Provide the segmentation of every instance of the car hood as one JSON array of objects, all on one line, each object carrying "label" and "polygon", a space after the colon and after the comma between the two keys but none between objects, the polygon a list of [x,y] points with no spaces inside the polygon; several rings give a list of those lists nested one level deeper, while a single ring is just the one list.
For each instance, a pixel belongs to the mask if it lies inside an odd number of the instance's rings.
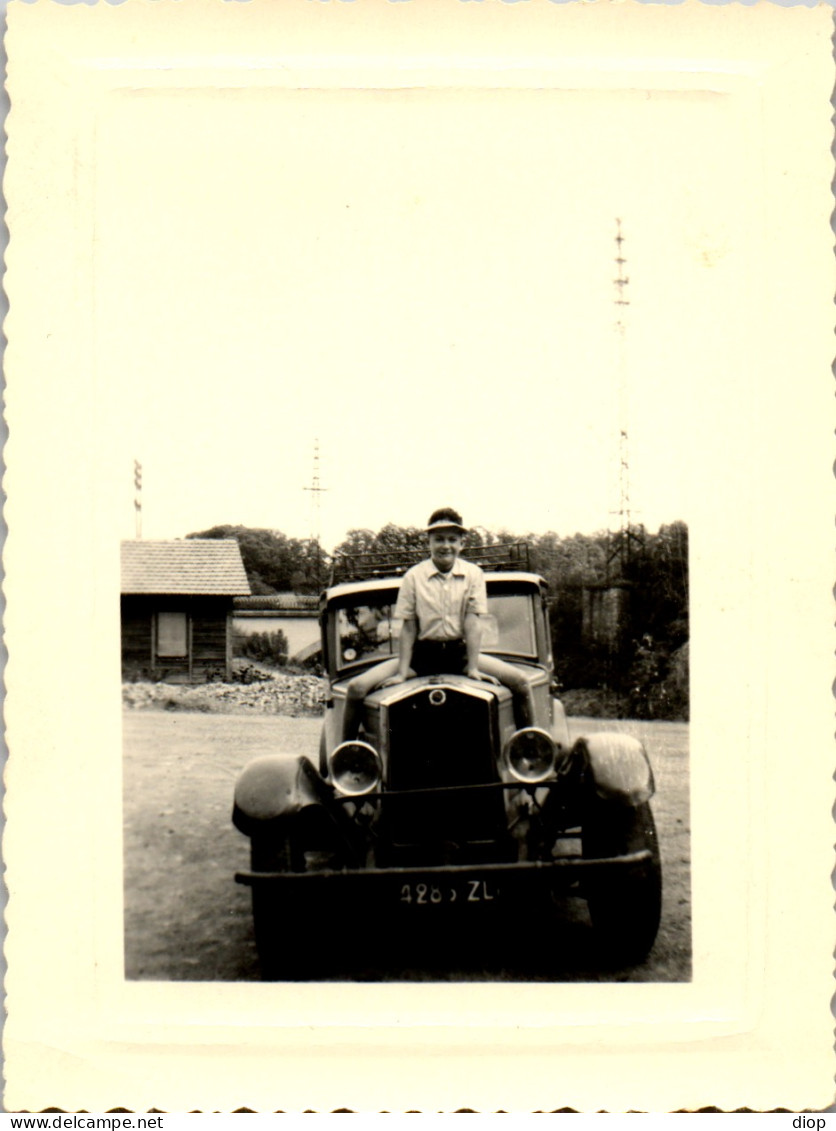
[{"label": "car hood", "polygon": [[424,688],[442,687],[468,693],[480,698],[496,698],[503,700],[510,697],[510,691],[504,686],[481,680],[472,679],[462,675],[433,675],[412,678],[400,684],[376,690],[368,696],[366,702],[387,707],[414,694]]}]

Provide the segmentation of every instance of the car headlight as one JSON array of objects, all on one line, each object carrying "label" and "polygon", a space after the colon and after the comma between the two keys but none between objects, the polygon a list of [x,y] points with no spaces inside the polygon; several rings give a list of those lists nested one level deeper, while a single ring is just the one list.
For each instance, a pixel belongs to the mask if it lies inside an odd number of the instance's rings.
[{"label": "car headlight", "polygon": [[333,752],[330,759],[331,775],[335,785],[341,793],[351,796],[361,795],[370,792],[379,784],[381,777],[381,767],[379,758],[375,749],[367,743],[360,741],[349,741],[341,744]]},{"label": "car headlight", "polygon": [[526,783],[537,783],[542,781],[552,773],[555,765],[556,750],[554,742],[550,735],[543,728],[527,727],[516,732],[512,735],[506,748],[506,757],[509,770],[517,780]]}]

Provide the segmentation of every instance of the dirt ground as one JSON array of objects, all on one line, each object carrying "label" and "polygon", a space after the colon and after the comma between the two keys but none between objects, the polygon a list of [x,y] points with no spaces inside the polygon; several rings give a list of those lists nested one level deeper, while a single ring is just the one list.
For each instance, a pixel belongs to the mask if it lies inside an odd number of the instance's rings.
[{"label": "dirt ground", "polygon": [[[215,981],[254,981],[260,977],[253,936],[249,889],[233,882],[235,870],[249,868],[249,841],[231,825],[232,790],[238,773],[251,758],[266,753],[315,754],[320,726],[318,719],[257,715],[248,716],[149,710],[124,712],[125,973],[128,979]],[[647,743],[658,790],[653,802],[661,849],[664,883],[662,923],[655,947],[643,966],[605,971],[590,965],[590,928],[583,900],[567,900],[559,930],[548,943],[549,963],[538,961],[544,944],[520,949],[520,954],[467,953],[453,961],[443,955],[428,958],[419,970],[400,967],[395,953],[363,972],[336,971],[336,979],[411,980],[628,981],[632,982],[687,981],[691,977],[688,754],[688,723],[569,720],[574,735],[610,728],[638,735]],[[335,923],[335,939],[342,928]]]}]

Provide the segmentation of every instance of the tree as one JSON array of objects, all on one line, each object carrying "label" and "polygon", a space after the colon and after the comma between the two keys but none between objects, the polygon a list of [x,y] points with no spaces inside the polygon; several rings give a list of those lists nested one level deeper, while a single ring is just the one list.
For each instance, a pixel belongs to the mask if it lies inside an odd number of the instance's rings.
[{"label": "tree", "polygon": [[356,528],[348,531],[344,539],[335,550],[335,554],[355,555],[371,551],[375,537],[374,531],[366,528]]},{"label": "tree", "polygon": [[220,525],[201,532],[189,534],[187,538],[236,538],[253,594],[264,595],[290,591],[314,594],[327,576],[328,558],[316,540],[290,538],[280,531],[234,525]]},{"label": "tree", "polygon": [[661,527],[656,535],[645,534],[641,551],[633,559],[630,566],[630,580],[634,583],[633,619],[633,634],[638,641],[645,634],[650,636],[657,645],[671,653],[689,638],[688,530],[685,523],[679,521]]},{"label": "tree", "polygon": [[393,523],[387,523],[376,533],[364,528],[349,530],[344,540],[335,548],[334,555],[345,555],[350,556],[365,553],[424,552],[426,548],[426,538],[423,530],[416,527],[400,527]]}]

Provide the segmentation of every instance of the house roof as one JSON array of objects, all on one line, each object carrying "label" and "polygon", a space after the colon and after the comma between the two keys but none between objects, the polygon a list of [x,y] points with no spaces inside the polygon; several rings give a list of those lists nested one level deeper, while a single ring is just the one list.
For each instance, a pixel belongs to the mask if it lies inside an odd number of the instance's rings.
[{"label": "house roof", "polygon": [[250,590],[237,541],[233,539],[184,539],[164,541],[124,541],[121,545],[121,593],[126,594],[174,594],[227,596],[250,595]]},{"label": "house roof", "polygon": [[298,594],[290,592],[276,594],[236,597],[233,603],[233,609],[262,611],[266,610],[289,611],[318,611],[319,597],[315,595]]}]

